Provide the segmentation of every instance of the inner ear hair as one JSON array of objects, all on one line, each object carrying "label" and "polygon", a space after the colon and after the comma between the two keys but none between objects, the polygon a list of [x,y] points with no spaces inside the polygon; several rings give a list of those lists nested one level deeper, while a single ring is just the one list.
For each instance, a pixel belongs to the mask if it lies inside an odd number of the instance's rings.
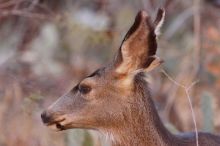
[{"label": "inner ear hair", "polygon": [[157,37],[158,36],[160,35],[160,30],[164,22],[165,18],[165,10],[163,8],[159,8],[157,12],[156,19],[154,21],[154,27],[155,27],[154,31]]},{"label": "inner ear hair", "polygon": [[152,56],[148,57],[147,61],[146,62],[145,66],[143,70],[145,71],[143,72],[149,72],[156,68],[164,62],[164,61],[155,55],[156,56]]}]

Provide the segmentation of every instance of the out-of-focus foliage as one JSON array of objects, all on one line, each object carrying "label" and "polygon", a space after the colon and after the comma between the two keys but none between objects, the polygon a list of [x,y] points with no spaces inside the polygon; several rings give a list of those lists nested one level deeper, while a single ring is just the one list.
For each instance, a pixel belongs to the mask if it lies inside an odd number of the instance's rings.
[{"label": "out-of-focus foliage", "polygon": [[[48,107],[51,103],[68,90],[81,79],[96,69],[102,64],[106,64],[113,57],[114,53],[119,47],[124,35],[132,23],[135,15],[141,9],[146,9],[153,17],[158,7],[163,6],[166,10],[166,19],[159,42],[158,55],[165,60],[163,68],[179,82],[187,85],[194,81],[199,79],[199,83],[195,85],[191,92],[191,97],[196,115],[199,129],[212,132],[220,132],[220,92],[220,14],[219,0],[198,0],[199,2],[188,0],[181,1],[177,0],[139,0],[135,1],[127,0],[40,0],[0,0],[0,132],[0,146],[89,146],[93,145],[98,146],[102,145],[107,146],[109,144],[102,135],[94,131],[76,130],[70,130],[62,132],[53,132],[43,125],[40,118],[40,114],[44,108]],[[194,129],[189,106],[185,93],[164,76],[158,69],[150,74],[153,78],[151,85],[153,97],[157,106],[161,117],[169,129],[174,132],[191,131]]]}]

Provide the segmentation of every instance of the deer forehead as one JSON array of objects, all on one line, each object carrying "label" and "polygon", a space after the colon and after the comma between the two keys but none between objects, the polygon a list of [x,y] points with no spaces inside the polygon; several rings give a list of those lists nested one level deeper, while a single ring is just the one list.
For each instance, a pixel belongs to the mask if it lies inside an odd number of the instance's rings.
[{"label": "deer forehead", "polygon": [[100,94],[107,96],[114,94],[116,94],[120,97],[126,97],[132,94],[134,90],[133,91],[135,84],[134,80],[136,74],[142,70],[138,70],[134,72],[127,74],[121,74],[114,70],[112,70],[108,72],[102,71],[98,76],[94,76],[88,77],[82,80],[80,83],[82,85],[84,84],[89,86],[92,88],[92,92],[88,95],[90,96],[94,95],[95,96],[100,96]]}]

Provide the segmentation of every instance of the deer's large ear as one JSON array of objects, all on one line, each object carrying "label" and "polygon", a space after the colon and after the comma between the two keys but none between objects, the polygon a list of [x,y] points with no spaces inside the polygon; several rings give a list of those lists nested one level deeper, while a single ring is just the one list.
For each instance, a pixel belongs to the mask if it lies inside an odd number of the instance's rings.
[{"label": "deer's large ear", "polygon": [[[155,28],[159,27],[162,13],[160,11],[163,9],[160,9],[154,22],[153,24],[148,14],[144,11],[140,11],[137,15],[134,23],[126,35],[120,47],[114,63],[115,69],[115,71],[119,73],[126,74],[134,71],[140,69],[148,70],[149,66],[151,69],[149,70],[151,70],[157,66],[162,62],[158,57],[155,57],[156,52],[157,48],[156,36],[155,32]],[[154,63],[154,65],[153,66],[150,64]],[[157,62],[157,65],[155,65],[155,62]]]}]

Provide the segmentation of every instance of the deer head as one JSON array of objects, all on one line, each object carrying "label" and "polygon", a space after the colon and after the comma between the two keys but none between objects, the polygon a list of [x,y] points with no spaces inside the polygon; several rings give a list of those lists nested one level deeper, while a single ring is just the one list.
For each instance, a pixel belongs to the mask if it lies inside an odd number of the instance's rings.
[{"label": "deer head", "polygon": [[136,77],[142,73],[146,73],[152,70],[161,64],[162,60],[156,56],[157,44],[157,36],[164,19],[164,10],[159,9],[155,20],[152,22],[150,16],[144,11],[140,11],[137,15],[134,23],[126,35],[113,61],[108,65],[97,70],[93,73],[82,80],[66,94],[61,97],[46,110],[41,115],[43,121],[46,125],[54,127],[57,130],[63,130],[73,128],[81,128],[103,130],[120,128],[120,123],[123,123],[126,119],[126,115],[127,111],[135,111],[139,105],[136,103],[138,99],[138,93],[139,84]]}]

